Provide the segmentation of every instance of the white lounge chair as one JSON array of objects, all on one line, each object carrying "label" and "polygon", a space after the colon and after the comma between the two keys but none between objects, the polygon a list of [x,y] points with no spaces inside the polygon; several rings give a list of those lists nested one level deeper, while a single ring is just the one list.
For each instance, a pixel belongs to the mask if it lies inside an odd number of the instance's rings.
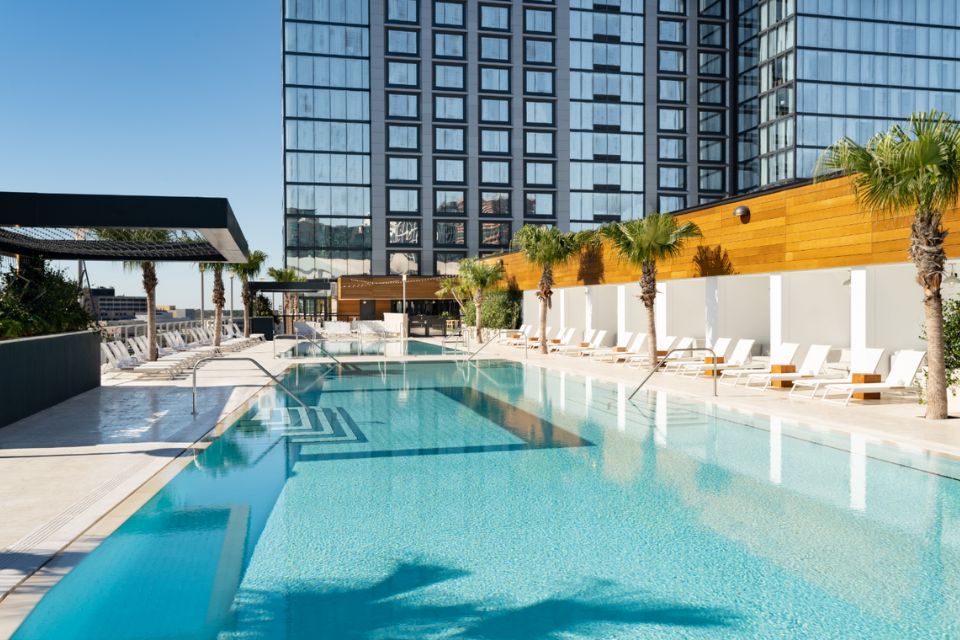
[{"label": "white lounge chair", "polygon": [[521,331],[519,335],[515,335],[508,338],[506,344],[510,346],[515,346],[526,345],[529,338],[539,334],[539,330],[532,325],[527,325],[525,330]]},{"label": "white lounge chair", "polygon": [[774,381],[792,381],[804,378],[811,378],[822,373],[826,359],[831,349],[831,345],[811,345],[797,371],[789,373],[752,373],[747,376],[745,386],[750,387],[754,382],[763,383],[762,389],[766,391]]},{"label": "white lounge chair", "polygon": [[[641,367],[645,365],[653,365],[649,361],[649,353],[643,352],[639,352],[635,355],[625,360],[630,367]],[[656,348],[657,352],[666,352],[673,347],[677,340],[677,336],[658,336]]]},{"label": "white lounge chair", "polygon": [[[689,364],[704,364],[704,356],[709,352],[701,352],[701,356],[691,355],[697,352],[689,352],[689,354],[682,357],[672,358],[664,365],[663,370],[668,371],[672,368],[674,373],[679,373]],[[717,339],[711,348],[717,358],[725,357],[729,349],[732,342],[731,338],[722,337]]]},{"label": "white lounge chair", "polygon": [[557,340],[560,342],[554,343],[548,343],[548,352],[553,352],[560,347],[569,345],[573,340],[577,332],[577,328],[570,327],[561,331],[558,335]]},{"label": "white lounge chair", "polygon": [[503,331],[498,337],[498,344],[507,344],[512,340],[517,338],[526,336],[531,329],[530,324],[522,324],[516,331]]},{"label": "white lounge chair", "polygon": [[[527,341],[526,348],[534,349],[539,348],[540,344],[540,338],[538,334]],[[553,331],[552,327],[546,327],[544,337],[549,347],[552,332]],[[561,332],[557,332],[557,336],[559,336]]]},{"label": "white lounge chair", "polygon": [[570,355],[582,356],[587,354],[590,350],[599,348],[603,343],[607,334],[607,330],[596,330],[589,342],[589,346],[585,348],[578,345],[571,350],[564,352]]},{"label": "white lounge chair", "polygon": [[633,341],[624,352],[615,352],[609,354],[602,360],[616,364],[627,362],[632,358],[644,355],[648,348],[647,346],[648,334],[644,333],[637,333],[634,337]]},{"label": "white lounge chair", "polygon": [[[191,366],[197,361],[204,357],[203,353],[195,351],[173,352],[158,349],[158,359],[151,362],[159,362],[165,364],[179,363],[183,367]],[[129,341],[129,344],[137,361],[141,364],[149,364],[150,362],[147,347],[148,342],[144,336],[140,338]]]},{"label": "white lounge chair", "polygon": [[755,343],[755,339],[739,339],[735,345],[733,350],[729,357],[725,358],[725,362],[715,364],[708,364],[704,362],[692,363],[681,366],[680,373],[684,375],[688,374],[692,375],[715,370],[719,372],[729,368],[740,368],[746,366],[750,361],[753,348]]},{"label": "white lounge chair", "polygon": [[636,336],[640,335],[633,332],[625,331],[617,335],[617,341],[615,345],[611,347],[601,347],[592,350],[588,350],[585,354],[593,358],[605,358],[618,353],[624,354],[628,353],[634,342]]},{"label": "white lounge chair", "polygon": [[[247,338],[239,327],[236,323],[230,323],[229,327],[231,327],[235,336],[241,336]],[[265,340],[264,334],[260,333],[251,333],[249,338],[261,342]]]},{"label": "white lounge chair", "polygon": [[322,330],[324,339],[334,340],[349,339],[353,337],[350,323],[345,321],[324,321]]},{"label": "white lounge chair", "polygon": [[749,375],[759,373],[771,373],[774,365],[785,365],[792,364],[799,348],[799,343],[781,343],[778,349],[772,354],[767,365],[749,366],[750,365],[736,368],[727,368],[723,369],[720,375],[720,383],[736,385],[743,379]]},{"label": "white lounge chair", "polygon": [[842,402],[838,400],[829,400],[831,394],[846,395],[841,404],[847,405],[855,393],[872,393],[909,390],[912,386],[926,355],[926,351],[904,350],[897,353],[894,357],[890,372],[885,381],[874,383],[856,383],[828,384],[824,386],[823,401]]},{"label": "white lounge chair", "polygon": [[[539,344],[540,334],[539,326],[535,328],[531,327],[527,334],[523,335],[519,338],[512,339],[508,344],[512,346],[516,346],[525,348],[534,344]],[[548,340],[553,327],[548,326],[544,328],[544,334]]]},{"label": "white lounge chair", "polygon": [[140,362],[134,357],[129,355],[123,356],[126,351],[126,347],[118,342],[119,347],[101,343],[101,350],[107,361],[108,365],[115,369],[148,375],[166,375],[173,378],[182,366],[179,362]]},{"label": "white lounge chair", "polygon": [[[579,342],[573,343],[556,348],[553,352],[564,354],[569,354],[573,352],[579,352],[590,347],[588,345],[592,344],[597,331],[592,329],[585,330],[581,340]],[[585,342],[588,346],[587,347],[582,346]]]},{"label": "white lounge chair", "polygon": [[790,392],[791,397],[800,388],[812,390],[808,397],[813,398],[823,384],[846,384],[853,383],[853,373],[859,373],[868,374],[875,373],[884,352],[884,348],[867,348],[853,352],[849,364],[849,374],[819,377],[794,380]]}]

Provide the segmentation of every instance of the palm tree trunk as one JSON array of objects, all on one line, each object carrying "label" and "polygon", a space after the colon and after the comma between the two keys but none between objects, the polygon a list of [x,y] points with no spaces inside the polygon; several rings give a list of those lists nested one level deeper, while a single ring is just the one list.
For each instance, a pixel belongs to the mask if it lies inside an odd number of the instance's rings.
[{"label": "palm tree trunk", "polygon": [[213,335],[213,347],[219,347],[221,343],[221,339],[223,328],[223,310],[222,305],[217,304],[215,307],[215,323]]},{"label": "palm tree trunk", "polygon": [[925,331],[927,347],[926,419],[946,419],[948,414],[945,363],[941,283],[946,257],[943,246],[947,232],[941,225],[941,213],[932,211],[918,211],[912,226],[911,242],[909,253],[917,268],[917,280],[924,292]]},{"label": "palm tree trunk", "polygon": [[213,300],[215,307],[214,346],[219,347],[221,343],[221,339],[223,328],[223,308],[225,300],[225,294],[222,273],[222,267],[214,266],[213,291]]},{"label": "palm tree trunk", "polygon": [[245,278],[242,284],[243,316],[244,322],[244,335],[246,338],[250,338],[251,329],[250,325],[251,317],[251,305],[252,301],[248,282]]},{"label": "palm tree trunk", "polygon": [[548,314],[548,301],[541,291],[540,293],[539,320],[539,346],[541,353],[545,354],[548,353],[545,333]]},{"label": "palm tree trunk", "polygon": [[651,261],[645,261],[642,266],[642,271],[640,283],[641,293],[641,299],[647,311],[648,331],[648,351],[651,369],[655,368],[658,360],[657,355],[657,336],[655,314],[656,280],[656,264]]},{"label": "palm tree trunk", "polygon": [[553,282],[552,268],[549,264],[543,267],[539,286],[538,297],[540,300],[539,336],[540,350],[542,354],[548,354],[547,344],[546,327],[548,310],[551,306],[552,296],[552,286]]},{"label": "palm tree trunk", "polygon": [[143,282],[147,300],[147,328],[148,350],[148,359],[155,362],[158,358],[155,293],[157,281],[155,266],[152,262],[142,262]]}]

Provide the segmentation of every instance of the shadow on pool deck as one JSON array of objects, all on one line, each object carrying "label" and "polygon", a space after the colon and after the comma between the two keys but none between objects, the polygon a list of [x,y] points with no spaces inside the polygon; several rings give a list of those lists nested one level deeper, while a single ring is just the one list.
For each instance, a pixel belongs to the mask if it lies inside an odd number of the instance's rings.
[{"label": "shadow on pool deck", "polygon": [[[347,586],[325,583],[299,590],[240,591],[236,602],[241,622],[237,637],[272,637],[274,631],[283,630],[291,638],[325,637],[348,638],[405,638],[454,637],[481,640],[549,640],[565,633],[578,633],[588,637],[608,637],[618,632],[636,632],[637,625],[700,628],[736,626],[742,616],[723,608],[689,606],[629,592],[615,583],[599,579],[569,595],[556,595],[525,606],[513,607],[490,601],[453,603],[444,595],[425,595],[422,591],[443,582],[470,576],[469,572],[445,566],[407,562],[398,565],[388,577],[367,586]],[[283,619],[271,616],[271,612],[284,612]]]}]

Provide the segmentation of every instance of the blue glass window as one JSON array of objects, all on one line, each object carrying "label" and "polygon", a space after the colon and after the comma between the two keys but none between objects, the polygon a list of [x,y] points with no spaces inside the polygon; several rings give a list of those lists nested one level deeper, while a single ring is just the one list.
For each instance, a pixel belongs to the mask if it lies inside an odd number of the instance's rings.
[{"label": "blue glass window", "polygon": [[419,63],[407,62],[388,61],[387,74],[387,84],[393,86],[417,86],[419,80],[418,75]]},{"label": "blue glass window", "polygon": [[505,31],[510,29],[510,12],[508,7],[489,5],[480,5],[480,25],[481,29],[501,30]]},{"label": "blue glass window", "polygon": [[387,0],[387,21],[415,23],[418,21],[418,0]]}]

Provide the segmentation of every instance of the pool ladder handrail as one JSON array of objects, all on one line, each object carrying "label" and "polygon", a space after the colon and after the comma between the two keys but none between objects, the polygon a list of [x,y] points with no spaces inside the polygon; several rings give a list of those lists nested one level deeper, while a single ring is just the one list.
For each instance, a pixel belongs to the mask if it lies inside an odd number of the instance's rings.
[{"label": "pool ladder handrail", "polygon": [[253,358],[247,357],[224,357],[212,356],[200,359],[194,364],[192,374],[192,415],[198,415],[197,408],[197,372],[198,368],[202,363],[213,360],[222,361],[249,361],[259,368],[263,373],[269,377],[286,393],[306,411],[310,409],[295,394],[274,375],[269,372],[266,368]]},{"label": "pool ladder handrail", "polygon": [[471,360],[491,343],[497,339],[500,335],[499,333],[489,339],[478,348],[470,355],[463,361],[468,364]]},{"label": "pool ladder handrail", "polygon": [[274,358],[280,357],[276,354],[276,341],[281,338],[285,339],[294,338],[297,345],[298,345],[301,339],[307,341],[319,349],[325,356],[330,358],[339,365],[343,366],[342,362],[328,351],[323,346],[307,336],[296,333],[290,334],[279,334],[274,336],[273,345],[273,354]]},{"label": "pool ladder handrail", "polygon": [[693,352],[700,351],[709,352],[712,356],[713,376],[713,393],[714,397],[718,397],[717,388],[717,357],[715,352],[712,348],[704,347],[692,347],[688,348],[678,348],[670,349],[656,365],[633,391],[627,399],[632,400],[635,395],[644,385],[665,363],[670,356],[676,352]]}]

